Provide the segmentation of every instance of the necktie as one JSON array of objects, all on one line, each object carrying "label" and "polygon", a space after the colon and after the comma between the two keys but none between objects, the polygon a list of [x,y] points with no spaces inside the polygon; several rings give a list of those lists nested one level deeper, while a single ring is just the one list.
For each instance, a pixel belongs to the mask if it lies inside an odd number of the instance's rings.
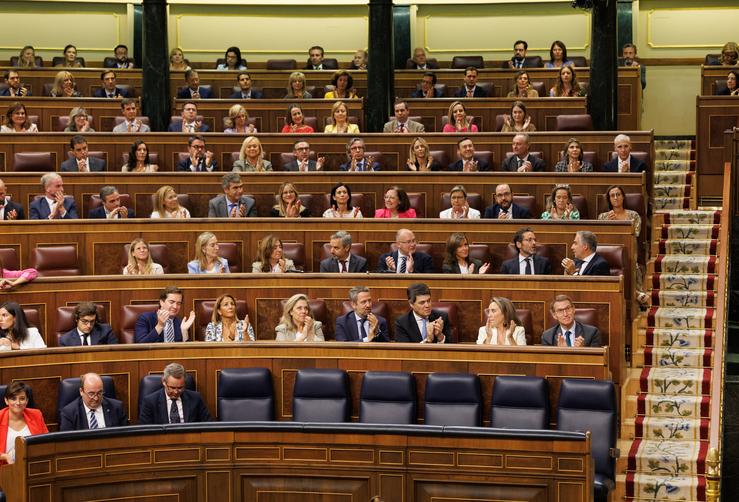
[{"label": "necktie", "polygon": [[532,265],[531,262],[531,258],[529,257],[525,259],[526,263],[525,268],[525,275],[533,275]]},{"label": "necktie", "polygon": [[340,273],[344,273],[345,272],[344,261],[339,260],[339,271]]},{"label": "necktie", "polygon": [[192,123],[186,125],[187,131],[187,132],[192,133],[196,132],[195,131],[194,124]]},{"label": "necktie", "polygon": [[179,413],[176,399],[171,399],[171,406],[169,415],[169,419],[170,423],[181,423],[181,419]]},{"label": "necktie", "polygon": [[133,124],[130,122],[128,122],[127,125],[127,130],[128,132],[132,132]]},{"label": "necktie", "polygon": [[565,332],[565,336],[567,344],[567,346],[572,346],[571,335],[571,330],[570,332],[569,330]]},{"label": "necktie", "polygon": [[405,124],[401,123],[399,123],[398,128],[399,132],[401,133],[405,132]]},{"label": "necktie", "polygon": [[89,172],[89,167],[88,169],[87,161],[84,159],[79,162],[79,172]]},{"label": "necktie", "polygon": [[301,161],[300,166],[300,171],[302,172],[306,172],[307,170],[307,165],[306,161]]},{"label": "necktie", "polygon": [[172,319],[168,319],[165,324],[164,332],[165,334],[165,342],[174,342],[175,340],[175,334]]},{"label": "necktie", "polygon": [[517,160],[518,166],[519,168],[522,167],[524,160],[520,158],[518,158],[518,162]]},{"label": "necktie", "polygon": [[427,325],[428,321],[425,317],[423,320],[422,318],[422,328],[421,332],[422,336],[422,340],[426,340],[427,338]]},{"label": "necktie", "polygon": [[99,425],[96,418],[94,410],[90,410],[89,417],[89,429],[98,429]]},{"label": "necktie", "polygon": [[115,98],[115,95],[111,93],[108,93],[108,98]]},{"label": "necktie", "polygon": [[362,160],[358,162],[357,161],[356,167],[356,171],[359,172],[363,171],[363,160]]},{"label": "necktie", "polygon": [[364,326],[365,319],[359,319],[358,322],[359,333],[360,339],[359,341],[363,341],[367,338],[367,334],[365,329]]},{"label": "necktie", "polygon": [[400,258],[399,273],[404,274],[406,273],[406,257],[402,257]]},{"label": "necktie", "polygon": [[621,172],[622,173],[627,171],[628,169],[628,165],[626,161],[619,161],[619,172]]},{"label": "necktie", "polygon": [[89,340],[89,334],[83,334],[83,345],[86,346],[90,345]]},{"label": "necktie", "polygon": [[237,216],[237,210],[238,204],[236,203],[231,203],[227,206],[229,207],[228,212],[229,210],[229,217],[233,218]]},{"label": "necktie", "polygon": [[467,90],[466,97],[470,98],[474,97],[474,88],[470,89],[471,88],[467,88]]}]

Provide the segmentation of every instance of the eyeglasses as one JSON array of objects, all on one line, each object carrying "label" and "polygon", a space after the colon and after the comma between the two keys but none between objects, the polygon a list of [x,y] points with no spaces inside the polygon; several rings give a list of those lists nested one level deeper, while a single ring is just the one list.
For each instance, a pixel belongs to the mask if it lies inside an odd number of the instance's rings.
[{"label": "eyeglasses", "polygon": [[96,321],[96,319],[85,319],[81,318],[77,321],[80,323],[84,325],[93,325]]},{"label": "eyeglasses", "polygon": [[554,310],[555,314],[561,315],[564,314],[568,313],[574,310],[574,307],[572,306],[568,306],[568,307],[557,309]]},{"label": "eyeglasses", "polygon": [[402,241],[398,241],[399,244],[410,244],[417,243],[417,241],[416,239],[412,239],[410,240]]},{"label": "eyeglasses", "polygon": [[88,398],[93,399],[100,398],[104,395],[104,391],[100,391],[96,392],[84,392],[84,393]]},{"label": "eyeglasses", "polygon": [[180,386],[176,387],[170,386],[166,384],[164,385],[167,390],[175,392],[183,392],[185,388],[184,386]]}]

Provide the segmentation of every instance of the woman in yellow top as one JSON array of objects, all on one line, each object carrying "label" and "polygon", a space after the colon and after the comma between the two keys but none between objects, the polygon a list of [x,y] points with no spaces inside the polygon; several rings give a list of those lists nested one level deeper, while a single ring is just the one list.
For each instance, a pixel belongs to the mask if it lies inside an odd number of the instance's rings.
[{"label": "woman in yellow top", "polygon": [[333,105],[331,115],[332,119],[332,123],[325,126],[324,133],[339,134],[359,134],[360,130],[356,124],[352,124],[348,122],[348,113],[346,105],[343,101],[336,101]]},{"label": "woman in yellow top", "polygon": [[353,89],[353,77],[345,70],[339,70],[334,73],[330,84],[334,87],[334,90],[327,92],[324,96],[325,99],[354,99],[359,98]]}]

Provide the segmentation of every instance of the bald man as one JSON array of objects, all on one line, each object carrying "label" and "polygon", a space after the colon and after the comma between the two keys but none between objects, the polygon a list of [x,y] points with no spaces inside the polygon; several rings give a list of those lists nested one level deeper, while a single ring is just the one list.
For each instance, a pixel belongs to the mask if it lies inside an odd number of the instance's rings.
[{"label": "bald man", "polygon": [[97,373],[88,373],[80,376],[80,396],[62,409],[61,414],[60,431],[85,430],[124,426],[128,423],[121,401],[111,398],[105,397],[103,393],[103,380]]}]

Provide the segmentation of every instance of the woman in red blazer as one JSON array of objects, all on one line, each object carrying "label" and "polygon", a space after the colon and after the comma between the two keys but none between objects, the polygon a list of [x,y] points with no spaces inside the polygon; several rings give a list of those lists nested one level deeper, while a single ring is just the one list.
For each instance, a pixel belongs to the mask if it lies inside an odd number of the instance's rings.
[{"label": "woman in red blazer", "polygon": [[22,382],[17,381],[10,384],[6,389],[4,397],[7,407],[0,411],[0,447],[2,451],[0,455],[0,465],[11,463],[15,462],[15,437],[24,437],[37,434],[48,433],[41,410],[27,408],[29,392],[29,388]]},{"label": "woman in red blazer", "polygon": [[384,196],[384,201],[385,207],[381,209],[376,209],[374,217],[377,218],[416,218],[416,214],[415,209],[411,208],[409,198],[406,191],[396,186],[388,188]]}]

